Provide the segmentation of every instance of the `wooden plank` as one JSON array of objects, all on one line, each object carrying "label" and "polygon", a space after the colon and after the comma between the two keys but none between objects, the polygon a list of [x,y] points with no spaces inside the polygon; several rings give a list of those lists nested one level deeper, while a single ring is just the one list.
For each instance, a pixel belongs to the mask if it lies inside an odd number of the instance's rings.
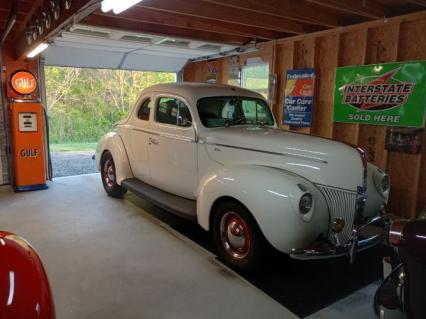
[{"label": "wooden plank", "polygon": [[[367,41],[367,29],[359,30],[352,32],[341,33],[339,45],[339,51],[338,66],[360,65],[364,64]],[[333,128],[333,138],[340,141],[351,144],[356,145],[358,144],[358,136],[359,124],[334,123]]]},{"label": "wooden plank", "polygon": [[228,22],[219,22],[209,19],[197,17],[193,17],[189,18],[183,15],[179,15],[169,12],[160,11],[150,8],[144,8],[136,7],[131,10],[124,11],[123,13],[118,16],[112,13],[95,12],[94,15],[101,16],[108,20],[113,20],[117,18],[123,19],[131,21],[136,21],[173,27],[193,30],[197,30],[215,33],[242,36],[250,38],[254,38],[270,40],[286,36],[286,33],[278,32],[249,26],[245,26]]},{"label": "wooden plank", "polygon": [[[316,40],[315,38],[306,39],[301,41],[296,41],[294,45],[294,69],[305,68],[313,68],[315,65],[315,60]],[[311,129],[308,127],[302,127],[290,126],[290,130],[296,131],[302,133],[309,134]]]},{"label": "wooden plank", "polygon": [[394,152],[393,152],[388,161],[387,172],[391,178],[391,190],[389,206],[389,210],[391,213],[409,218],[415,218],[417,214],[416,209],[418,189],[419,174],[421,166],[421,160],[420,162],[421,155],[416,155]]},{"label": "wooden plank", "polygon": [[224,84],[228,84],[229,72],[228,74],[229,62],[229,58],[227,57],[218,60],[219,66],[219,70],[218,83]]},{"label": "wooden plank", "polygon": [[334,34],[351,33],[357,31],[365,30],[369,28],[379,27],[385,25],[395,24],[399,24],[403,22],[407,22],[411,21],[422,20],[426,18],[426,10],[422,11],[408,14],[390,18],[382,19],[346,26],[315,32],[311,32],[306,34],[298,35],[276,40],[280,44],[286,42],[290,42],[298,40],[302,40],[308,38],[314,38]]},{"label": "wooden plank", "polygon": [[239,10],[246,10],[258,13],[266,14],[274,16],[282,17],[301,22],[328,27],[336,27],[340,25],[338,17],[318,6],[302,2],[297,3],[297,5],[288,1],[278,0],[268,0],[264,1],[252,0],[203,0],[201,1],[219,4],[231,8]]},{"label": "wooden plank", "polygon": [[137,5],[137,7],[145,8],[149,8],[181,15],[185,15],[189,19],[192,17],[200,17],[221,22],[230,22],[243,25],[256,27],[265,29],[294,34],[300,34],[305,32],[304,26],[302,23],[291,20],[264,14],[256,13],[245,10],[224,10],[223,6],[211,3],[204,3],[198,0],[167,0],[163,1],[149,0],[144,0]]},{"label": "wooden plank", "polygon": [[276,61],[275,69],[277,74],[277,102],[273,108],[274,114],[278,123],[279,127],[289,130],[289,125],[282,125],[283,117],[284,95],[285,91],[286,81],[286,75],[288,70],[293,68],[294,64],[294,42],[288,42],[277,46]]},{"label": "wooden plank", "polygon": [[422,152],[421,157],[416,159],[421,162],[421,166],[419,175],[419,181],[417,191],[417,198],[416,215],[419,213],[426,213],[426,130],[424,130],[422,145]]},{"label": "wooden plank", "polygon": [[[392,62],[396,61],[397,57],[399,26],[398,24],[393,24],[369,29],[368,34],[366,57],[366,64],[382,63],[387,62]],[[367,160],[373,163],[382,169],[386,169],[387,156],[387,152],[385,149],[385,142],[387,126],[368,125],[364,124],[359,126],[359,146],[366,152]]]},{"label": "wooden plank", "polygon": [[185,66],[183,74],[183,81],[188,82],[194,82],[195,80],[195,74],[198,63],[189,63]]},{"label": "wooden plank", "polygon": [[315,97],[313,111],[313,124],[311,128],[311,133],[322,137],[331,138],[333,133],[333,126],[332,124],[334,95],[335,69],[337,66],[339,47],[339,35],[335,34],[324,37],[317,38],[317,47],[315,61],[317,75],[316,82]]},{"label": "wooden plank", "polygon": [[325,7],[340,11],[350,14],[354,14],[373,19],[377,19],[386,16],[387,11],[385,7],[376,2],[372,1],[346,0],[344,1],[338,0],[307,0],[308,2],[313,3]]},{"label": "wooden plank", "polygon": [[426,0],[407,0],[410,2],[420,6],[426,7]]},{"label": "wooden plank", "polygon": [[[415,218],[418,214],[426,205],[426,131],[425,129],[422,148],[423,150],[422,154],[417,155],[394,153],[396,152],[388,152],[388,172],[395,178],[392,182],[392,199],[390,203],[390,208],[392,212],[401,213],[410,218]],[[426,60],[426,38],[422,35],[426,27],[426,19],[414,21],[409,21],[401,23],[399,35],[399,40],[398,61]]]}]

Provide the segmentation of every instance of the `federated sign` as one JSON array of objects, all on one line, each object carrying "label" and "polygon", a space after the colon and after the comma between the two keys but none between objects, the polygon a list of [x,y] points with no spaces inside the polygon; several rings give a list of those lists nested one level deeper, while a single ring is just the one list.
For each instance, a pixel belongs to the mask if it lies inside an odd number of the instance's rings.
[{"label": "federated sign", "polygon": [[338,122],[416,127],[423,127],[426,96],[426,60],[416,62],[393,63],[337,68],[334,101],[334,121]]},{"label": "federated sign", "polygon": [[302,127],[310,127],[312,122],[312,113],[315,75],[315,69],[298,69],[296,70],[287,70],[287,77],[285,93],[284,109],[283,124]]}]

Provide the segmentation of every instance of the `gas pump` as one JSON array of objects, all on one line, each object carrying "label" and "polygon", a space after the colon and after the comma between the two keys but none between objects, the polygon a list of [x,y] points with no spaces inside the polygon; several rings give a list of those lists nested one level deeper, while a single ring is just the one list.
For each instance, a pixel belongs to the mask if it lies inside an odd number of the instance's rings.
[{"label": "gas pump", "polygon": [[36,77],[30,72],[26,70],[18,70],[11,74],[9,82],[9,88],[8,93],[9,99],[12,145],[12,155],[14,178],[14,188],[16,192],[24,191],[44,189],[48,187],[46,183],[45,164],[44,132],[43,115],[43,107],[40,101],[37,97],[37,92],[38,86]]}]

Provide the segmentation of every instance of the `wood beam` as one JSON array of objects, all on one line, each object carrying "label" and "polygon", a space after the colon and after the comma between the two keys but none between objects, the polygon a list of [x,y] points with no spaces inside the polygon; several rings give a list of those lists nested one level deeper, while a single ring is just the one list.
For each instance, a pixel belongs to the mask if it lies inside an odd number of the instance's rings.
[{"label": "wood beam", "polygon": [[286,0],[265,0],[261,1],[255,0],[202,0],[203,2],[214,3],[230,8],[249,11],[288,19],[308,24],[312,24],[325,27],[335,27],[339,26],[338,18],[334,15],[328,12],[321,7],[307,3],[304,3],[300,1],[297,3]]},{"label": "wood beam", "polygon": [[16,36],[16,59],[21,59],[25,58],[27,53],[31,51],[41,43],[49,40],[64,28],[70,24],[79,22],[84,16],[89,14],[99,7],[100,2],[96,0],[73,0],[70,10],[61,10],[61,14],[58,20],[52,19],[52,23],[50,29],[46,31],[29,45],[25,35],[25,31],[33,16],[39,10],[41,5],[45,4],[47,8],[48,0],[37,0],[37,5],[33,3],[31,12],[29,12],[19,29],[17,29]]},{"label": "wood beam", "polygon": [[163,36],[184,38],[198,40],[231,44],[236,45],[241,45],[249,42],[252,38],[232,35],[227,35],[210,32],[193,30],[149,23],[148,23],[126,19],[118,16],[114,19],[105,19],[104,17],[97,15],[91,15],[83,22],[80,24],[85,24],[91,26],[110,28],[131,32],[144,33]]},{"label": "wood beam", "polygon": [[[119,15],[119,18],[126,19],[133,21],[138,21],[155,24],[187,29],[203,31],[223,34],[234,35],[252,38],[256,38],[266,40],[271,40],[283,37],[287,35],[285,33],[256,28],[248,26],[244,26],[227,22],[218,23],[214,21],[197,17],[193,17],[189,19],[184,16],[156,10],[149,8],[136,8],[132,10],[126,11]],[[93,15],[103,16],[105,20],[118,18],[117,16],[111,13],[106,13],[97,12]]]},{"label": "wood beam", "polygon": [[[18,34],[18,35],[24,32],[24,30],[33,17],[34,14],[37,13],[44,0],[35,0],[32,6],[31,5],[26,13],[25,17],[21,22],[21,26],[16,30],[16,34]],[[18,7],[17,11],[21,10]]]},{"label": "wood beam", "polygon": [[224,10],[223,6],[212,3],[207,3],[196,0],[165,0],[161,1],[151,0],[145,0],[136,5],[136,7],[145,8],[151,8],[157,10],[187,16],[189,20],[193,17],[198,17],[221,22],[227,22],[264,29],[294,34],[300,34],[305,33],[305,29],[302,23],[266,14],[255,13],[245,10]]},{"label": "wood beam", "polygon": [[378,3],[371,0],[309,0],[305,0],[311,3],[321,6],[337,10],[350,14],[354,14],[372,19],[378,19],[382,18],[386,16],[387,12],[386,8]]},{"label": "wood beam", "polygon": [[424,7],[426,7],[426,0],[409,0],[407,1],[417,5]]}]

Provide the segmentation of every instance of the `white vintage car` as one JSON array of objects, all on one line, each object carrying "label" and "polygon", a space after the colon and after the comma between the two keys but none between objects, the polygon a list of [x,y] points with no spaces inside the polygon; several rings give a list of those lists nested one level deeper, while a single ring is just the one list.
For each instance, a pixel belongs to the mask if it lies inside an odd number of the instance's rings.
[{"label": "white vintage car", "polygon": [[264,244],[268,243],[280,251],[300,259],[326,258],[347,255],[353,258],[355,252],[369,247],[381,241],[383,234],[371,226],[366,236],[362,234],[369,224],[380,219],[389,194],[389,177],[374,165],[367,163],[363,151],[349,145],[323,138],[294,133],[279,129],[268,105],[260,94],[233,86],[196,83],[176,83],[153,86],[143,91],[138,101],[127,117],[116,125],[115,130],[102,137],[97,148],[96,158],[105,190],[110,196],[119,197],[129,190],[151,201],[172,213],[197,221],[200,226],[212,233],[220,257],[232,266],[242,269],[254,269],[262,259]]}]

